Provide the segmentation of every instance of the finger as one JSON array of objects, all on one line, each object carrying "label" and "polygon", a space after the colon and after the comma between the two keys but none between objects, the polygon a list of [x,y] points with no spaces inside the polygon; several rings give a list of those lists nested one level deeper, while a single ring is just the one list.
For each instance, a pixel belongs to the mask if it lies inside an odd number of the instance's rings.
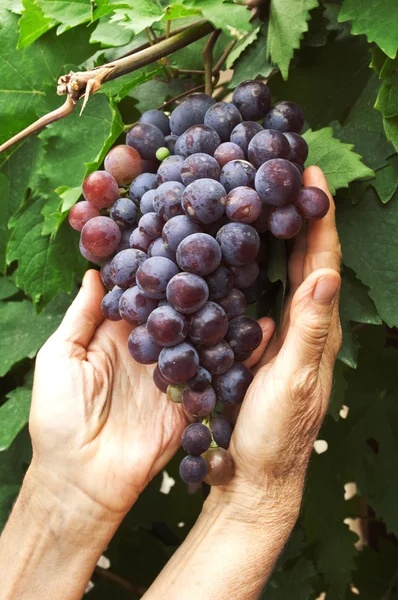
[{"label": "finger", "polygon": [[254,350],[251,356],[243,363],[249,368],[251,368],[259,362],[265,351],[274,333],[275,329],[275,324],[273,320],[265,317],[258,320],[258,322],[261,327],[263,334],[262,340],[260,346]]},{"label": "finger", "polygon": [[303,369],[317,372],[324,352],[335,313],[334,312],[340,286],[340,275],[332,269],[321,269],[311,274],[298,289],[293,299],[290,314],[290,325],[285,340],[276,361],[283,366],[286,377],[293,376]]},{"label": "finger", "polygon": [[312,272],[321,268],[329,268],[339,271],[341,259],[341,250],[336,227],[335,216],[335,205],[327,184],[326,178],[320,168],[315,166],[311,166],[304,171],[303,180],[304,186],[311,186],[318,187],[324,191],[328,196],[330,201],[330,207],[328,212],[324,218],[316,221],[308,222],[307,227],[307,250],[304,268],[304,277],[306,277]]},{"label": "finger", "polygon": [[61,324],[55,334],[55,337],[65,343],[66,342],[86,348],[99,325],[101,324],[104,318],[101,309],[101,302],[104,295],[104,289],[101,281],[99,272],[95,270],[90,270],[85,273],[80,291],[69,308]]}]

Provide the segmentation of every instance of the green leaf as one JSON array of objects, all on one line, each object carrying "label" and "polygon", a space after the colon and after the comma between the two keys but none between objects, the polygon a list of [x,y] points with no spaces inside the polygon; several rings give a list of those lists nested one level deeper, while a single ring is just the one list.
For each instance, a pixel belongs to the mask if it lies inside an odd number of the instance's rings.
[{"label": "green leaf", "polygon": [[371,183],[376,190],[380,199],[384,204],[391,200],[395,193],[398,185],[398,156],[396,155],[389,159],[387,166],[375,172],[376,177],[375,181]]},{"label": "green leaf", "polygon": [[27,47],[49,30],[57,23],[54,19],[46,17],[40,7],[35,0],[23,0],[24,9],[21,18],[18,23],[19,27],[19,36],[17,48],[19,49]]},{"label": "green leaf", "polygon": [[357,367],[357,352],[359,345],[356,335],[352,329],[351,323],[381,324],[382,321],[378,314],[374,305],[368,294],[368,290],[349,270],[345,269],[342,276],[342,283],[340,299],[340,315],[343,334],[343,343],[338,357],[345,363],[352,368]]},{"label": "green leaf", "polygon": [[23,11],[23,7],[22,0],[0,0],[0,10],[4,10],[5,9],[10,11],[16,14],[21,14]]},{"label": "green leaf", "polygon": [[18,288],[17,288],[12,280],[6,277],[0,277],[0,300],[4,300],[13,296],[19,292]]},{"label": "green leaf", "polygon": [[385,133],[387,138],[393,145],[396,151],[398,152],[398,117],[388,119],[383,117],[383,124]]},{"label": "green leaf", "polygon": [[37,4],[42,10],[45,16],[54,20],[60,24],[57,30],[57,34],[59,35],[70,29],[82,24],[113,13],[118,7],[128,6],[127,3],[120,2],[118,3],[108,2],[108,0],[95,0],[96,9],[92,11],[92,4],[86,0],[35,0]]},{"label": "green leaf", "polygon": [[347,369],[346,365],[340,361],[336,361],[333,373],[333,387],[328,409],[328,414],[332,416],[335,421],[338,421],[340,418],[340,412],[343,405],[346,391],[347,385],[346,381],[344,377],[345,370]]},{"label": "green leaf", "polygon": [[60,291],[71,292],[75,283],[83,273],[87,264],[81,256],[78,247],[78,237],[67,222],[63,223],[54,239],[42,235],[43,219],[42,212],[44,201],[40,199],[30,199],[13,218],[10,223],[12,234],[7,251],[7,261],[9,265],[14,261],[19,261],[15,274],[16,285],[23,288],[25,293],[31,297],[35,303],[47,304]]},{"label": "green leaf", "polygon": [[294,53],[295,49],[299,48],[301,39],[304,32],[308,31],[308,26],[307,22],[310,17],[309,11],[318,5],[318,0],[302,0],[299,2],[291,2],[291,0],[273,0],[270,5],[270,16],[268,28],[268,53],[273,63],[278,66],[284,79],[288,78],[289,65]]},{"label": "green leaf", "polygon": [[383,81],[374,107],[386,118],[396,117],[398,114],[398,101],[397,97],[398,85],[398,59],[394,60],[394,61],[388,58],[383,66],[379,76]]},{"label": "green leaf", "polygon": [[366,34],[369,43],[375,42],[386,54],[392,58],[396,56],[398,45],[398,30],[395,25],[398,21],[398,3],[394,0],[344,0],[339,16],[339,22],[349,21],[348,20],[352,21],[352,27],[351,32],[353,35]]},{"label": "green leaf", "polygon": [[243,51],[249,46],[256,40],[258,36],[260,31],[260,27],[256,27],[253,31],[249,33],[240,41],[236,44],[230,53],[226,61],[225,66],[226,69],[230,69],[238,58],[239,58]]},{"label": "green leaf", "polygon": [[108,83],[104,86],[103,90],[108,96],[113,96],[116,103],[120,102],[124,98],[134,89],[144,83],[151,80],[160,73],[164,72],[162,67],[159,63],[155,63],[132,72],[118,79],[116,79]]},{"label": "green leaf", "polygon": [[309,47],[302,47],[297,55],[294,67],[290,72],[288,81],[284,82],[282,76],[278,74],[272,77],[269,84],[273,93],[274,101],[292,99],[300,105],[304,112],[306,120],[313,130],[329,125],[332,120],[343,122],[351,108],[356,102],[370,76],[369,67],[369,52],[365,37],[348,37],[337,41],[331,37],[326,46],[314,49]]},{"label": "green leaf", "polygon": [[31,388],[18,387],[7,394],[7,402],[0,407],[0,452],[8,449],[18,434],[28,422],[29,416],[31,397],[32,392]]},{"label": "green leaf", "polygon": [[377,598],[388,600],[397,600],[397,591],[395,585],[397,575],[398,553],[398,548],[394,542],[384,538],[380,537],[377,542],[377,548],[371,548],[366,546],[362,548],[357,560],[357,568],[353,576],[353,582],[357,589],[361,589],[361,600],[373,600]]},{"label": "green leaf", "polygon": [[[8,139],[41,116],[62,103],[55,95],[55,90],[58,78],[62,73],[70,70],[71,66],[86,60],[94,51],[88,40],[89,34],[87,28],[77,28],[58,39],[54,30],[47,33],[28,48],[15,51],[18,39],[17,16],[7,11],[0,11],[0,50],[2,58],[0,65],[0,144]],[[0,166],[14,150],[10,149],[9,153],[2,154],[0,160]]]},{"label": "green leaf", "polygon": [[173,3],[165,8],[165,12],[163,16],[163,20],[172,20],[194,16],[201,15],[201,10],[200,8],[185,6],[182,4]]},{"label": "green leaf", "polygon": [[0,303],[0,321],[2,325],[2,335],[0,339],[0,377],[2,377],[10,370],[13,365],[26,358],[33,358],[42,345],[55,330],[61,321],[67,308],[71,301],[71,297],[60,293],[41,313],[37,315],[34,305],[27,300],[4,303]]},{"label": "green leaf", "polygon": [[348,187],[349,183],[360,178],[368,178],[374,175],[373,171],[361,163],[361,156],[352,151],[353,144],[345,144],[333,137],[333,132],[332,128],[324,128],[317,131],[307,130],[303,136],[307,141],[309,148],[309,153],[306,166],[315,165],[319,166],[323,171],[327,179],[331,193],[334,195],[336,190],[344,187]]},{"label": "green leaf", "polygon": [[122,8],[115,10],[115,14],[111,18],[111,23],[120,22],[121,26],[135,34],[138,34],[158,21],[162,19],[164,10],[150,0],[132,0],[134,1],[127,4],[127,8]]},{"label": "green leaf", "polygon": [[366,191],[363,199],[355,205],[351,205],[347,202],[339,201],[337,207],[337,222],[343,250],[344,263],[356,272],[361,281],[370,288],[369,294],[376,306],[378,313],[389,326],[398,325],[398,306],[396,300],[398,296],[398,274],[396,266],[398,262],[398,243],[397,239],[398,221],[398,197],[384,206],[380,203],[373,188],[369,187]]},{"label": "green leaf", "polygon": [[260,600],[289,600],[293,598],[296,600],[307,600],[312,597],[313,587],[313,579],[315,575],[315,568],[313,562],[301,556],[292,566],[283,570],[276,570],[270,579],[266,588],[260,596]]},{"label": "green leaf", "polygon": [[334,593],[336,598],[344,598],[348,586],[352,580],[352,573],[355,569],[355,563],[354,559],[358,553],[354,545],[358,540],[358,536],[350,530],[346,524],[342,522],[334,523],[334,525],[316,546],[317,572],[321,572],[327,584],[328,597],[331,597],[330,592]]},{"label": "green leaf", "polygon": [[102,48],[123,46],[129,43],[134,35],[132,31],[127,30],[122,27],[118,27],[116,31],[117,24],[111,23],[108,18],[101,18],[98,23],[90,38],[90,43],[100,43]]},{"label": "green leaf", "polygon": [[17,436],[15,441],[8,450],[0,453],[0,531],[6,522],[11,511],[12,506],[19,491],[25,472],[30,460],[31,449],[29,436],[26,429]]},{"label": "green leaf", "polygon": [[229,0],[189,0],[188,5],[199,8],[204,18],[210,21],[216,28],[220,28],[231,37],[241,40],[246,36],[247,32],[252,31],[254,27],[250,23],[251,12],[242,4],[233,3]]},{"label": "green leaf", "polygon": [[230,85],[233,87],[239,84],[242,80],[249,79],[254,79],[259,76],[266,77],[271,73],[273,66],[266,60],[267,38],[267,31],[266,27],[262,27],[257,37],[244,51],[234,65],[234,74]]},{"label": "green leaf", "polygon": [[356,151],[362,155],[365,163],[373,169],[379,169],[387,164],[387,157],[392,155],[394,150],[384,133],[382,123],[382,118],[379,112],[374,109],[374,104],[381,84],[374,73],[369,79],[356,101],[343,125],[340,127],[333,124],[335,132],[342,141],[354,144]]},{"label": "green leaf", "polygon": [[14,147],[13,152],[9,153],[8,158],[1,168],[0,175],[0,204],[1,208],[0,225],[0,272],[5,272],[6,264],[6,248],[11,233],[8,227],[8,222],[11,217],[20,207],[24,199],[25,191],[29,184],[31,178],[37,167],[38,155],[40,143],[36,138],[31,138],[22,145]]}]

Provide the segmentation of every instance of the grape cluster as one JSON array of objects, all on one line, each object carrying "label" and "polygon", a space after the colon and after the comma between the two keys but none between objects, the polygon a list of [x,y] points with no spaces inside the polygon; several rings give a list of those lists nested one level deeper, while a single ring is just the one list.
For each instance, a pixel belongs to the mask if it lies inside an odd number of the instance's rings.
[{"label": "grape cluster", "polygon": [[86,260],[102,264],[100,277],[108,291],[102,302],[104,317],[116,321],[122,319],[135,326],[128,340],[130,355],[141,364],[156,364],[153,374],[154,384],[174,402],[179,403],[194,422],[187,427],[182,436],[182,447],[188,454],[180,463],[180,475],[186,483],[207,482],[212,485],[223,485],[233,477],[234,464],[228,449],[232,432],[231,424],[219,407],[240,405],[254,376],[244,363],[261,343],[262,331],[256,320],[244,314],[248,305],[258,300],[267,283],[265,270],[267,231],[282,239],[292,238],[300,231],[304,219],[321,219],[329,209],[328,195],[316,187],[302,187],[302,175],[309,148],[300,133],[305,119],[300,107],[292,102],[279,102],[271,107],[271,93],[263,81],[245,81],[235,89],[231,102],[217,102],[204,93],[190,94],[169,116],[158,110],[145,111],[138,123],[129,130],[125,145],[116,146],[105,156],[104,170],[91,173],[83,183],[83,199],[69,211],[70,226],[81,232],[80,249]]}]

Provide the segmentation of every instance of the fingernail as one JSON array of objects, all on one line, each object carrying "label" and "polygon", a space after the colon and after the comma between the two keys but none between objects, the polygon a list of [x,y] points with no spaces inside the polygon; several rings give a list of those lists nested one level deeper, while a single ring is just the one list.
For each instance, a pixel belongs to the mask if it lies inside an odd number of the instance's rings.
[{"label": "fingernail", "polygon": [[324,276],[319,279],[315,287],[313,294],[313,299],[318,303],[326,305],[331,303],[335,297],[339,289],[340,285],[340,281],[338,277],[329,275],[328,276]]}]

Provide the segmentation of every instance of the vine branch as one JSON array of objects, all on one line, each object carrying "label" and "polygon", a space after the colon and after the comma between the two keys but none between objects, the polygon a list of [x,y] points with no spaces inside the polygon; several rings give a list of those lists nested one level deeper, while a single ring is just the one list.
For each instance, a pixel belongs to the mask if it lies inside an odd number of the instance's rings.
[{"label": "vine branch", "polygon": [[221,31],[216,29],[210,36],[207,42],[203,51],[204,64],[205,68],[205,93],[211,96],[213,89],[213,83],[212,79],[213,71],[213,50]]},{"label": "vine branch", "polygon": [[80,98],[85,97],[86,103],[89,96],[98,91],[103,84],[157,61],[213,32],[215,28],[208,22],[202,22],[166,39],[160,41],[152,46],[99,67],[83,72],[71,72],[59,78],[57,90],[58,95],[68,95],[67,99],[61,107],[42,117],[12,138],[0,146],[0,153],[4,152],[16,143],[37,132],[49,124],[64,118],[72,112]]}]

